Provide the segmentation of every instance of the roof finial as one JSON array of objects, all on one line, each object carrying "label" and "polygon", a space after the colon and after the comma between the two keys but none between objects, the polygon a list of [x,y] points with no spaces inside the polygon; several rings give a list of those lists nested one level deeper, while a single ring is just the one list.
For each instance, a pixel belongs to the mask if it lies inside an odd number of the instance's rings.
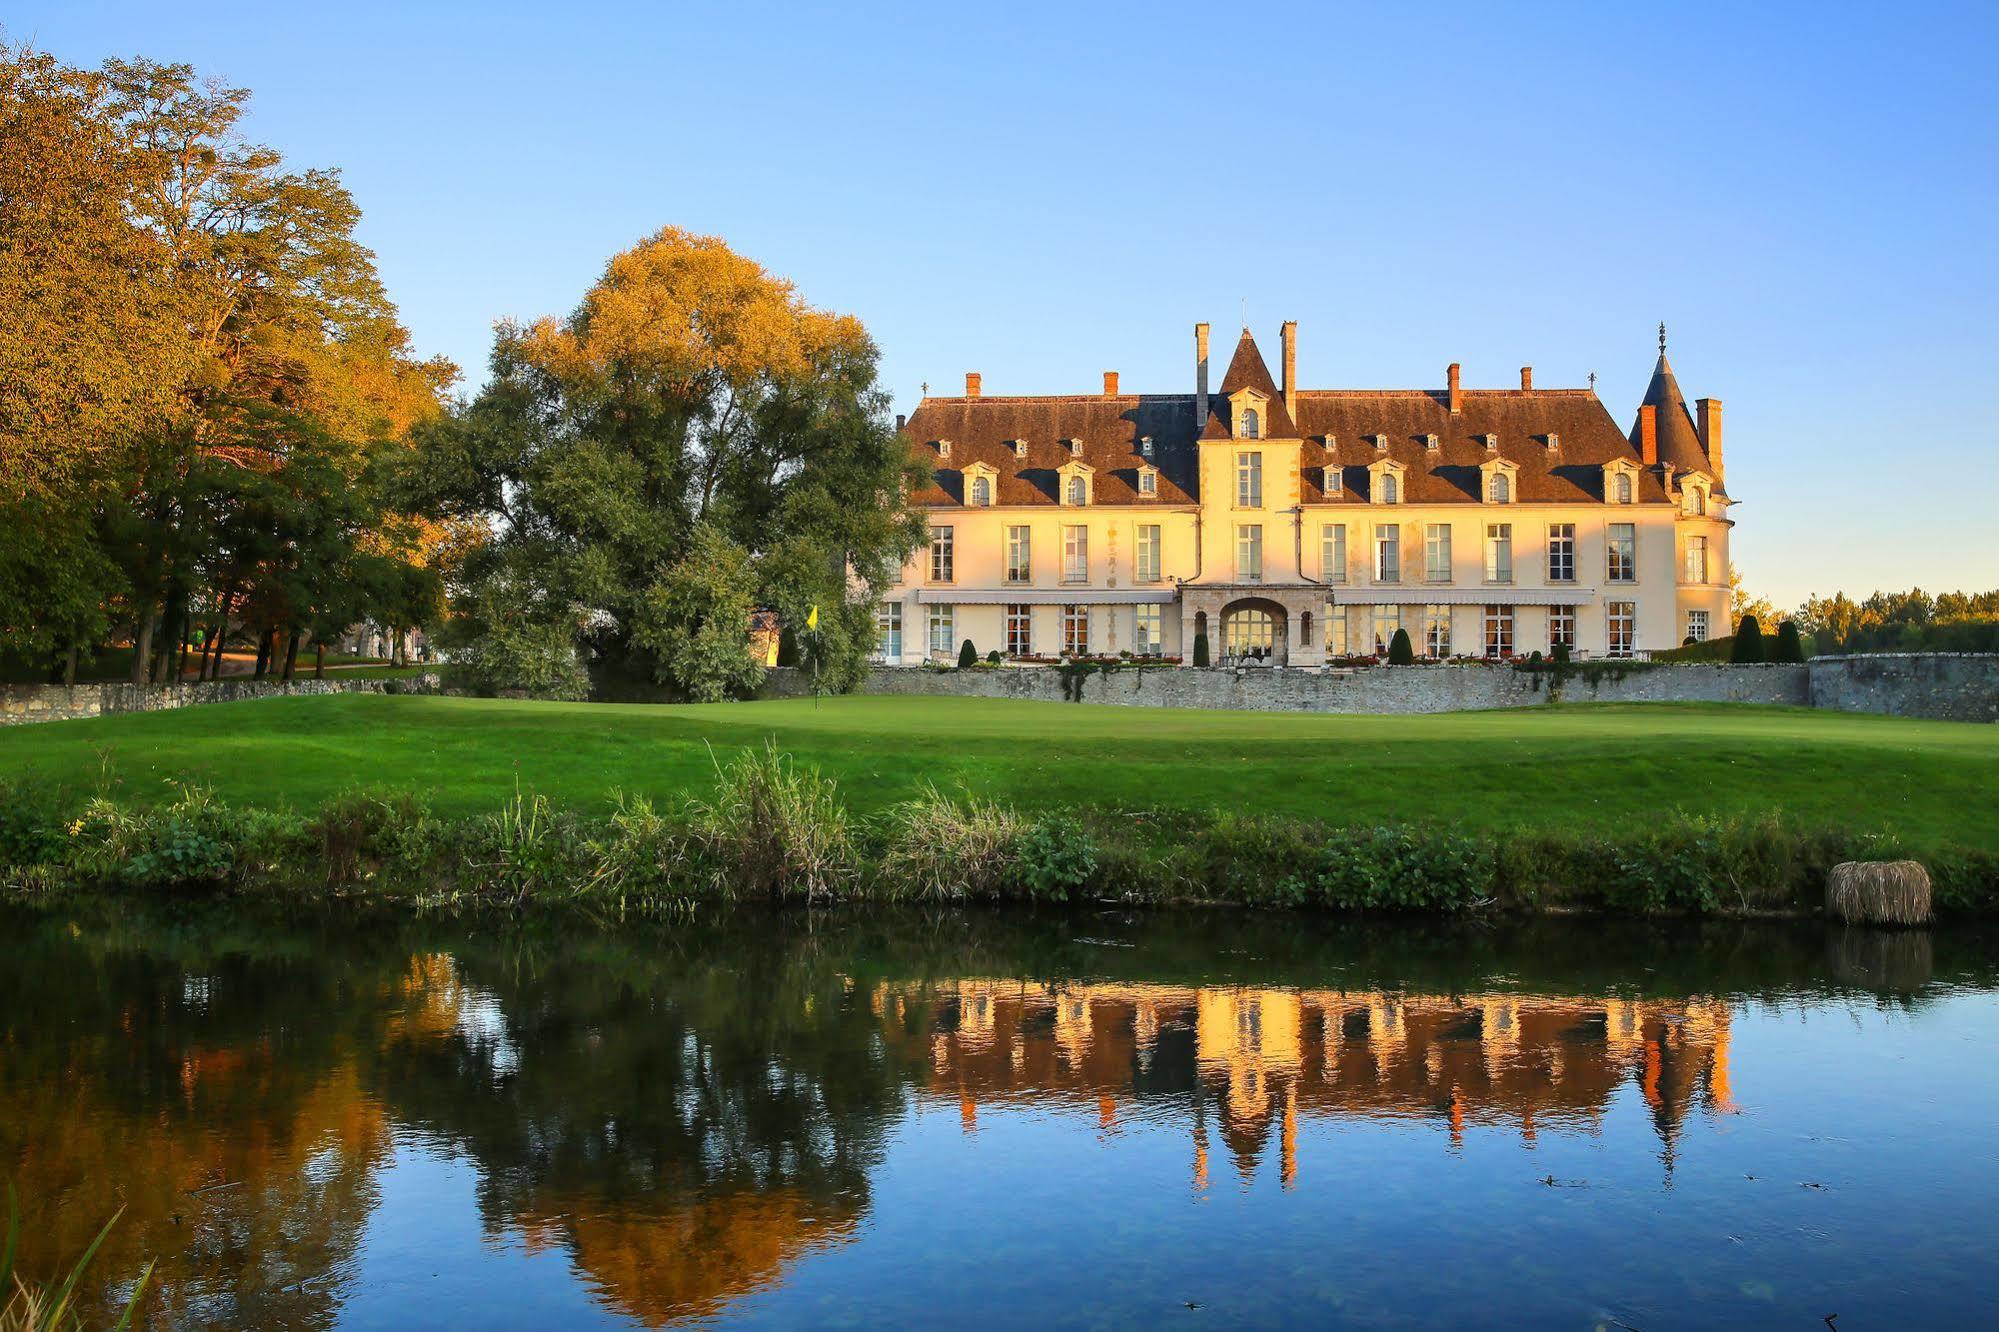
[{"label": "roof finial", "polygon": [[1594,392],[1597,376],[1596,372],[1592,371],[1588,373],[1588,381],[1590,390]]},{"label": "roof finial", "polygon": [[927,397],[928,393],[928,385],[927,381],[923,381],[921,385],[922,396]]},{"label": "roof finial", "polygon": [[1249,328],[1247,317],[1247,304],[1246,297],[1241,298],[1241,308],[1242,328],[1244,332],[1248,332]]},{"label": "roof finial", "polygon": [[1664,356],[1666,349],[1666,325],[1662,320],[1658,326],[1659,348],[1661,356]]}]

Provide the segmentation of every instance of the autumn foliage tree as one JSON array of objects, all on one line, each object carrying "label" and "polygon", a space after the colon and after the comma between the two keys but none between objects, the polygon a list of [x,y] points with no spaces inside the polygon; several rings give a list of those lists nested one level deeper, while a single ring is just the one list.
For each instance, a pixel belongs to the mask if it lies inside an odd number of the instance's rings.
[{"label": "autumn foliage tree", "polygon": [[[498,328],[489,387],[451,422],[424,433],[408,468],[411,504],[458,520],[488,522],[493,537],[465,567],[467,586],[490,579],[539,587],[542,612],[576,625],[583,646],[610,669],[647,675],[695,697],[739,695],[755,687],[762,669],[749,662],[749,610],[774,609],[794,628],[818,605],[822,668],[835,688],[858,676],[872,638],[873,601],[925,535],[922,519],[903,498],[920,476],[912,456],[887,420],[887,400],[875,383],[877,351],[857,319],[807,306],[792,286],[716,239],[667,228],[615,258],[571,315]],[[495,629],[473,616],[461,626],[468,644]]]}]

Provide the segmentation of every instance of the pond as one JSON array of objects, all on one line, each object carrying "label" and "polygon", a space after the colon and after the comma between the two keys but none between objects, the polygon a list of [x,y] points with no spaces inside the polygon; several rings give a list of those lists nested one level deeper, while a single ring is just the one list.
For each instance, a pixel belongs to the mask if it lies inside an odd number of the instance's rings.
[{"label": "pond", "polygon": [[666,924],[431,919],[102,902],[0,917],[0,1165],[21,1196],[23,1267],[41,1280],[64,1270],[116,1208],[126,1209],[90,1272],[98,1316],[156,1259],[144,1310],[157,1325],[295,1327],[746,1325],[1684,1327],[1989,1325],[1999,1317],[1994,1274],[1999,937],[1987,932],[1887,935],[1800,925],[1552,921],[1465,926],[1246,915],[754,913]]}]

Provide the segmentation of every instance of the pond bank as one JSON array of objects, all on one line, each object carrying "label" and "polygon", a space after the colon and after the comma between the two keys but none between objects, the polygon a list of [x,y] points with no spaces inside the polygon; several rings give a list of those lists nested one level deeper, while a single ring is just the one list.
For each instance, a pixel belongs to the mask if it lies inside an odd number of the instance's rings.
[{"label": "pond bank", "polygon": [[1891,835],[1757,819],[1668,815],[1635,827],[1467,831],[1418,823],[1350,825],[1291,816],[1088,808],[1054,815],[934,790],[871,815],[850,811],[836,783],[770,749],[750,752],[717,769],[713,791],[666,810],[643,798],[622,800],[610,815],[592,818],[524,792],[488,814],[441,818],[413,793],[353,791],[312,810],[236,808],[195,787],[167,803],[142,807],[100,797],[77,809],[42,791],[0,787],[0,886],[28,900],[87,888],[359,897],[420,904],[558,905],[664,912],[703,902],[1106,902],[1143,907],[1216,906],[1458,914],[1586,912],[1750,917],[1818,914],[1830,868],[1844,860],[1917,859],[1931,874],[1940,915],[1999,913],[1999,854],[1971,848],[1905,844]]}]

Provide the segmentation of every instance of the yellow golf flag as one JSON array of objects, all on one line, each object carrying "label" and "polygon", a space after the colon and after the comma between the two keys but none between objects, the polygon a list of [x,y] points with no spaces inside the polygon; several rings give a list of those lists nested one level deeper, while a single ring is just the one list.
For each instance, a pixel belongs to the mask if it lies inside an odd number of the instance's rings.
[{"label": "yellow golf flag", "polygon": [[806,622],[808,629],[815,630],[817,629],[819,617],[819,609],[815,603],[810,609]]}]

